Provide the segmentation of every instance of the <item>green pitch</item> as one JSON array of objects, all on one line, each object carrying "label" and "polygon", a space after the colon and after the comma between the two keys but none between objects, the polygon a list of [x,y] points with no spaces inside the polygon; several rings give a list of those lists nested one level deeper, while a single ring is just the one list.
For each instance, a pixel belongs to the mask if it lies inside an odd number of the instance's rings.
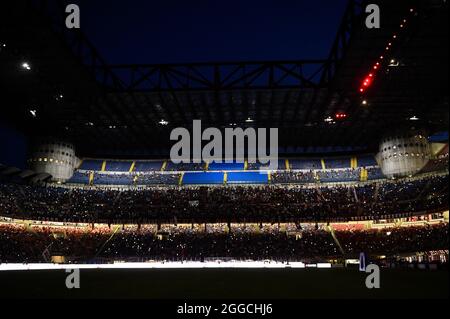
[{"label": "green pitch", "polygon": [[179,269],[165,270],[161,269],[127,270],[122,269],[112,270],[101,270],[80,270],[80,289],[67,289],[65,285],[66,274],[63,270],[47,271],[28,271],[0,272],[0,298],[167,298],[183,299],[188,298],[217,298],[221,299],[266,298],[296,299],[301,298],[449,298],[448,271],[391,270],[381,269],[381,289],[367,289],[365,285],[366,274],[353,269]]}]

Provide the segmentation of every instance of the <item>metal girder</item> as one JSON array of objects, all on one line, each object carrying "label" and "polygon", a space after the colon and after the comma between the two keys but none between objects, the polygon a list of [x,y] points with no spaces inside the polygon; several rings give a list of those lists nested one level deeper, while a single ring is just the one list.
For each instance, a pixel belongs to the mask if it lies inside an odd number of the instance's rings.
[{"label": "metal girder", "polygon": [[[363,11],[363,0],[349,0],[340,25],[331,49],[328,59],[336,62],[329,65],[327,69],[328,73],[324,73],[323,76],[327,77],[327,80],[330,86],[330,90],[328,96],[325,100],[319,107],[317,114],[323,114],[326,104],[329,103],[333,93],[333,82],[336,78],[336,74],[338,73],[340,64],[344,59],[352,37],[352,35],[358,26],[361,26],[361,14]],[[311,118],[312,106],[307,111],[303,124],[310,122],[313,119]]]},{"label": "metal girder", "polygon": [[[164,119],[174,126],[180,124],[188,125],[193,118],[200,118],[206,122],[217,125],[235,123],[246,125],[245,120],[249,117],[258,125],[275,124],[293,134],[285,134],[287,139],[294,145],[304,132],[309,137],[313,126],[325,132],[323,118],[344,107],[354,120],[359,119],[359,113],[351,111],[356,104],[344,105],[341,100],[353,98],[346,92],[340,92],[337,84],[343,74],[345,59],[350,57],[346,50],[353,50],[356,41],[352,41],[352,36],[361,26],[364,0],[350,0],[346,9],[328,57],[320,60],[226,62],[210,63],[107,65],[83,33],[65,28],[63,20],[53,21],[53,28],[62,35],[75,56],[92,76],[98,90],[98,98],[104,102],[92,104],[91,116],[103,121],[102,125],[108,125],[110,120],[128,128],[116,133],[124,140],[136,140],[137,144],[150,147],[151,143],[141,137],[150,135],[154,128],[161,129],[157,121]],[[353,129],[346,130],[338,124],[342,134],[319,134],[307,144],[338,144],[340,139],[347,141],[352,139],[364,141]],[[37,3],[48,3],[44,0],[28,0]],[[59,11],[64,13],[62,6]]]},{"label": "metal girder", "polygon": [[216,90],[250,89],[272,89],[314,87],[323,87],[328,85],[329,77],[324,75],[330,73],[329,68],[333,66],[335,61],[329,60],[276,61],[258,62],[239,62],[182,64],[144,65],[96,65],[92,66],[102,74],[107,71],[114,73],[121,79],[119,83],[99,80],[101,84],[117,90],[140,91],[155,91]]},{"label": "metal girder", "polygon": [[236,62],[172,64],[153,65],[149,64],[117,65],[97,65],[93,67],[101,73],[107,71],[115,73],[122,83],[99,81],[106,86],[113,86],[116,90],[145,91],[210,90],[257,89],[315,88],[329,87],[339,67],[339,63],[344,57],[355,25],[356,17],[362,12],[362,0],[349,0],[344,16],[327,59],[288,61]]},{"label": "metal girder", "polygon": [[328,60],[336,62],[332,64],[327,68],[328,73],[324,73],[323,76],[327,77],[330,83],[339,66],[339,62],[343,60],[350,42],[352,34],[361,21],[360,18],[361,14],[363,11],[363,4],[364,0],[349,0],[340,25],[334,41],[329,54]]},{"label": "metal girder", "polygon": [[354,27],[354,18],[361,9],[361,0],[350,0],[328,58],[319,60],[277,61],[251,62],[197,63],[179,64],[163,64],[159,65],[145,64],[119,65],[107,65],[103,59],[92,44],[80,30],[67,29],[65,25],[64,6],[64,1],[28,0],[49,18],[55,31],[62,35],[74,54],[91,73],[102,86],[117,91],[167,91],[190,90],[222,90],[245,89],[266,89],[316,87],[325,87],[330,84],[339,65],[339,61],[343,58],[350,39],[350,35]]}]

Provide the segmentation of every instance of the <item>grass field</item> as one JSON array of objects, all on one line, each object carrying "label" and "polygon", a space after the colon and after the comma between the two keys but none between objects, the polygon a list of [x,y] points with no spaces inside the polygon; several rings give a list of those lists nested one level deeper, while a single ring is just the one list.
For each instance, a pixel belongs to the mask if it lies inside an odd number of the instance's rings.
[{"label": "grass field", "polygon": [[381,269],[381,289],[367,289],[365,285],[366,274],[350,269],[143,269],[139,270],[119,269],[81,270],[80,289],[67,289],[65,285],[66,274],[64,270],[22,271],[0,271],[0,281],[1,285],[0,298],[158,298],[184,299],[191,298],[249,299],[254,298],[284,299],[323,298],[449,298],[448,271],[390,270]]}]

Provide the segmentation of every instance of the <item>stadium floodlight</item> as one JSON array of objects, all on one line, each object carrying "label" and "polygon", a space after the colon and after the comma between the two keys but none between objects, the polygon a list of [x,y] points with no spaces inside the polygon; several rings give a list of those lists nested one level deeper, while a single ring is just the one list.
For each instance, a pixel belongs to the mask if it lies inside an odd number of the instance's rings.
[{"label": "stadium floodlight", "polygon": [[29,63],[27,62],[23,62],[21,66],[22,66],[22,68],[27,70],[31,70],[31,67]]},{"label": "stadium floodlight", "polygon": [[399,62],[397,60],[393,59],[391,59],[389,65],[387,66],[391,67],[395,67],[399,66]]}]

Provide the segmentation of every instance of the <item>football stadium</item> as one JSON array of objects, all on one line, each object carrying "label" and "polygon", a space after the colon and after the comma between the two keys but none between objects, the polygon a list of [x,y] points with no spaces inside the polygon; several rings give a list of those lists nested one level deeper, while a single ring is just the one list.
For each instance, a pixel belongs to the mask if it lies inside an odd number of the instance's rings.
[{"label": "football stadium", "polygon": [[[262,3],[260,9],[235,2],[230,12],[219,6],[214,14],[211,4],[184,5],[143,3],[116,5],[103,9],[92,1],[24,0],[0,5],[0,90],[1,94],[0,143],[0,298],[134,298],[173,299],[448,298],[449,216],[448,2],[443,0],[393,1],[341,0],[327,6],[326,1],[301,1],[282,12],[302,10],[299,20],[280,17],[281,11]],[[265,37],[264,29],[288,19],[291,30],[282,29],[287,43],[274,50],[278,35]],[[207,51],[194,50],[188,36],[199,28],[212,36],[201,41]],[[215,58],[213,43],[236,41],[236,47]],[[236,23],[212,35],[222,14]],[[158,58],[150,53],[170,42],[171,56]],[[123,16],[142,11],[152,11],[111,23],[107,15]],[[146,50],[147,60],[126,46],[131,42]],[[252,55],[243,49],[257,45],[272,48]],[[326,53],[320,53],[316,42],[306,40],[322,38]],[[152,23],[160,29],[150,31],[145,28]],[[163,43],[173,32],[179,37]],[[201,15],[205,24],[193,21]],[[106,35],[120,29],[122,34]],[[254,32],[253,39],[243,39]]]}]

